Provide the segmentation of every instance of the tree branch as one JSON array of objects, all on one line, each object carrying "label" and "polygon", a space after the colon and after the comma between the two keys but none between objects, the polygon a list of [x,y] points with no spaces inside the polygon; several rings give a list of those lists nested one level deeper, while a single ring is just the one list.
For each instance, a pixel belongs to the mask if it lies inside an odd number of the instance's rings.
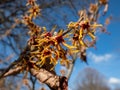
[{"label": "tree branch", "polygon": [[67,75],[66,76],[68,79],[69,81],[71,74],[72,74],[75,63],[75,58],[72,63],[71,62],[67,71]]},{"label": "tree branch", "polygon": [[15,68],[10,70],[9,71],[5,73],[0,75],[0,79],[4,77],[5,77],[18,74],[23,68],[24,67],[19,66]]},{"label": "tree branch", "polygon": [[36,77],[39,81],[48,85],[51,89],[52,90],[68,90],[67,78],[65,77],[61,77],[49,72],[44,69],[40,68],[42,69],[37,70],[33,68],[31,68],[30,71],[32,75]]}]

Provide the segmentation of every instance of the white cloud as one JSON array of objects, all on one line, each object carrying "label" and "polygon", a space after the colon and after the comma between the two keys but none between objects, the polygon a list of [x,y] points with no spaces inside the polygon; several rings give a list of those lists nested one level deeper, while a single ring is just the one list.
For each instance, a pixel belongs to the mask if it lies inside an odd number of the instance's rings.
[{"label": "white cloud", "polygon": [[91,52],[89,52],[88,55],[89,58],[93,60],[97,63],[99,62],[106,61],[110,60],[113,56],[112,54],[107,54],[101,55],[97,55]]},{"label": "white cloud", "polygon": [[120,84],[120,79],[112,77],[107,81],[111,84]]}]

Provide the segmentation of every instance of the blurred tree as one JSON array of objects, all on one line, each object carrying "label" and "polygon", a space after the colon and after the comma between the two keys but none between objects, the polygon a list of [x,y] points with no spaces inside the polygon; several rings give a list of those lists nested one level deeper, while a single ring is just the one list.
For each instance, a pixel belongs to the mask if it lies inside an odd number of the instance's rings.
[{"label": "blurred tree", "polygon": [[115,87],[115,89],[113,90],[120,90],[120,87]]},{"label": "blurred tree", "polygon": [[110,90],[109,85],[108,87],[107,82],[104,77],[104,76],[99,73],[99,72],[94,69],[90,68],[85,68],[84,70],[79,73],[77,79],[76,83],[77,83],[76,87],[78,87],[74,90]]},{"label": "blurred tree", "polygon": [[120,90],[120,84],[116,84],[115,86],[114,84],[114,90]]},{"label": "blurred tree", "polygon": [[5,79],[5,78],[0,80],[0,90],[17,90],[17,84],[14,82],[16,82],[14,78],[12,76],[11,79]]}]

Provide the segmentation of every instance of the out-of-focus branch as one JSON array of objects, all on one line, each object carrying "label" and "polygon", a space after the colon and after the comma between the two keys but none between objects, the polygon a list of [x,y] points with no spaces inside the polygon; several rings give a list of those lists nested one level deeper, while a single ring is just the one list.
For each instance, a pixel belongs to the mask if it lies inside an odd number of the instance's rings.
[{"label": "out-of-focus branch", "polygon": [[33,78],[32,74],[31,76],[30,74],[30,80],[32,83],[32,90],[35,90],[35,84],[37,80],[37,78]]},{"label": "out-of-focus branch", "polygon": [[67,75],[66,76],[68,79],[69,80],[73,71],[74,66],[75,64],[75,60],[77,59],[73,59],[72,64],[71,62],[67,71]]},{"label": "out-of-focus branch", "polygon": [[0,36],[0,40],[5,37],[9,35],[11,32],[16,26],[17,25],[19,24],[17,23],[21,23],[17,20],[15,20],[15,23],[9,28],[11,29],[6,30],[6,32],[2,35]]},{"label": "out-of-focus branch", "polygon": [[19,66],[15,68],[10,70],[3,75],[2,77],[5,77],[18,74],[23,68],[24,67]]},{"label": "out-of-focus branch", "polygon": [[0,0],[0,4],[8,3],[16,1],[14,0],[2,0],[1,2]]}]

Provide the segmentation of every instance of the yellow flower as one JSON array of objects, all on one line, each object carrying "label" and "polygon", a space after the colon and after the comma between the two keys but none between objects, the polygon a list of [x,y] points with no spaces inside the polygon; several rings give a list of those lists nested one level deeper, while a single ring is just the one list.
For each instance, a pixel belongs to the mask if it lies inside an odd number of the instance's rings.
[{"label": "yellow flower", "polygon": [[[92,39],[91,40],[89,38],[90,42],[92,40],[92,41],[96,40],[96,37],[94,33],[96,32],[96,28],[101,27],[103,26],[101,25],[96,23],[92,23],[92,21],[91,21],[86,13],[87,12],[83,10],[79,20],[76,22],[70,22],[68,25],[68,29],[72,29],[73,37],[73,43],[72,41],[73,45],[74,46],[75,46],[79,49],[81,46],[87,48],[88,46],[86,42],[84,41],[86,40],[88,36]],[[96,9],[97,7],[96,6],[92,4],[91,9]]]},{"label": "yellow flower", "polygon": [[40,13],[40,9],[38,5],[36,4],[29,9],[30,17],[36,18]]}]

